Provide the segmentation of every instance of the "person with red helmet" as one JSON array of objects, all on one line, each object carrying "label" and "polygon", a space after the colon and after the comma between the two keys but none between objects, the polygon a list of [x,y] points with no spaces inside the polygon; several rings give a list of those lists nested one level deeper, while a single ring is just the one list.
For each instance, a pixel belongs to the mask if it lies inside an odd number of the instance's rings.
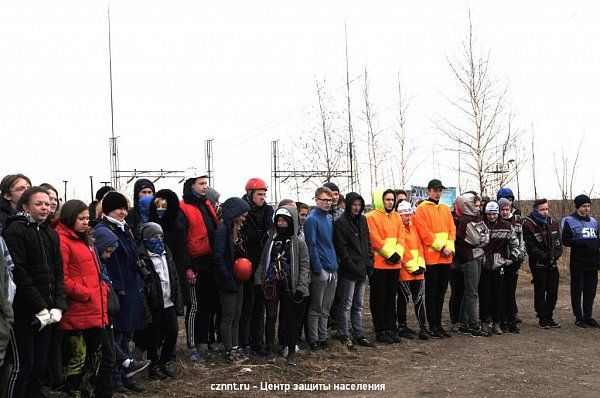
[{"label": "person with red helmet", "polygon": [[279,310],[279,322],[283,327],[283,331],[280,335],[279,345],[287,346],[287,365],[297,366],[296,347],[298,325],[303,313],[304,305],[304,298],[308,296],[310,280],[309,256],[306,243],[299,238],[297,233],[299,228],[298,213],[295,206],[282,206],[275,213],[274,227],[270,230],[268,239],[261,256],[260,262],[255,274],[254,281],[255,285],[261,288],[264,296],[267,316],[266,323],[267,363],[274,364],[276,355],[275,342],[275,327]]},{"label": "person with red helmet", "polygon": [[230,362],[237,363],[244,362],[249,359],[238,344],[238,332],[243,300],[244,284],[235,277],[234,266],[236,260],[247,257],[246,252],[246,240],[241,230],[249,209],[248,203],[240,198],[233,197],[226,200],[222,205],[223,222],[218,226],[215,234],[213,260],[214,258],[214,281],[217,288],[221,307],[221,321],[220,328],[222,343],[225,349],[225,359]]},{"label": "person with red helmet", "polygon": [[[247,237],[247,255],[252,264],[254,274],[259,263],[261,254],[264,247],[268,232],[273,227],[273,208],[266,203],[267,184],[261,178],[250,178],[245,186],[246,194],[241,198],[249,204],[248,216],[242,228],[242,233]],[[263,346],[263,339],[265,318],[262,294],[259,287],[255,287],[251,279],[245,282],[242,315],[240,322],[239,335],[240,343],[244,348],[246,355],[251,355],[252,351],[261,356],[265,356],[266,352]]]}]

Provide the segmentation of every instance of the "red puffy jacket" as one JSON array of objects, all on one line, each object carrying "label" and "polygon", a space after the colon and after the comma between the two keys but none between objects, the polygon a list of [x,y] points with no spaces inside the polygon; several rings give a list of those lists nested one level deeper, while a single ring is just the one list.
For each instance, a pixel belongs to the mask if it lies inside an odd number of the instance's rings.
[{"label": "red puffy jacket", "polygon": [[64,278],[67,300],[67,310],[63,315],[62,319],[58,326],[62,330],[82,330],[102,327],[108,325],[107,304],[108,286],[100,276],[100,266],[97,254],[93,246],[89,246],[71,229],[61,222],[55,228],[60,238],[60,245],[63,262]]}]

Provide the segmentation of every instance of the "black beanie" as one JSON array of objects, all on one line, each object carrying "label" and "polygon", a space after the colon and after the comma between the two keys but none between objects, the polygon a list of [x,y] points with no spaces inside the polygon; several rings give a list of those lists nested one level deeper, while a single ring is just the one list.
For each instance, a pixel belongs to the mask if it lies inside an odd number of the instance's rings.
[{"label": "black beanie", "polygon": [[104,186],[97,190],[95,197],[97,201],[101,201],[107,192],[114,191],[114,188],[110,186]]},{"label": "black beanie", "polygon": [[587,195],[583,194],[582,194],[575,197],[574,201],[576,209],[579,209],[582,205],[587,204],[591,204],[591,200],[590,199]]},{"label": "black beanie", "polygon": [[102,210],[104,214],[108,215],[111,211],[122,208],[128,209],[128,204],[127,200],[124,195],[120,193],[115,191],[111,191],[106,194],[102,200]]},{"label": "black beanie", "polygon": [[333,192],[337,192],[339,193],[340,191],[338,187],[335,183],[331,182],[328,182],[323,185],[323,186],[328,188]]}]

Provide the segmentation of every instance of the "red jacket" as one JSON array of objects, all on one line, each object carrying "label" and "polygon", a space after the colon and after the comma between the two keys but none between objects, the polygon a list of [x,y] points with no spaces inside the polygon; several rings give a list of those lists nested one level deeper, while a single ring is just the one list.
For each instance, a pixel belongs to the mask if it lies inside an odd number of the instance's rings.
[{"label": "red jacket", "polygon": [[[187,236],[187,245],[189,256],[193,258],[212,254],[212,249],[208,233],[204,219],[200,209],[192,204],[188,204],[184,200],[180,200],[180,208],[187,220],[188,225]],[[206,205],[210,212],[217,226],[219,223],[216,213],[208,200],[206,200]]]},{"label": "red jacket", "polygon": [[93,246],[89,246],[72,230],[60,222],[55,229],[60,238],[60,247],[63,261],[64,279],[67,298],[67,309],[57,327],[62,330],[82,330],[102,327],[108,325],[107,304],[108,286],[100,276],[100,266],[97,254]]}]

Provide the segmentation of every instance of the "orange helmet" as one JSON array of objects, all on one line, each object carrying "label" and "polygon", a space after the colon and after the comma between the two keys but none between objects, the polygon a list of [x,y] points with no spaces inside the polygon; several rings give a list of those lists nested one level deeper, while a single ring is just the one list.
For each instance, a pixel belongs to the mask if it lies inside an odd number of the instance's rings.
[{"label": "orange helmet", "polygon": [[250,178],[246,184],[245,189],[246,191],[255,190],[266,190],[268,189],[267,185],[264,180],[263,180],[259,178]]},{"label": "orange helmet", "polygon": [[252,272],[252,265],[249,259],[241,257],[236,259],[234,263],[233,271],[235,278],[240,282],[244,282],[251,278]]}]

